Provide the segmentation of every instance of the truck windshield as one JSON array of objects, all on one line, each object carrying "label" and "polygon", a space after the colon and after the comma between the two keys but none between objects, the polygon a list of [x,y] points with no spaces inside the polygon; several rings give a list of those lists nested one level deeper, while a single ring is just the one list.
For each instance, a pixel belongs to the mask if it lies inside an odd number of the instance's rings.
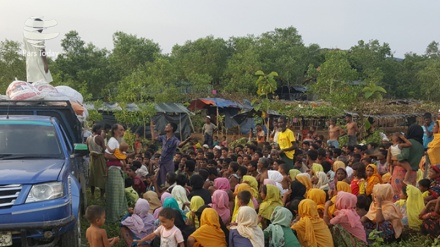
[{"label": "truck windshield", "polygon": [[57,136],[55,129],[52,125],[24,124],[10,124],[0,123],[0,158],[4,159],[8,158],[62,158],[63,154]]}]

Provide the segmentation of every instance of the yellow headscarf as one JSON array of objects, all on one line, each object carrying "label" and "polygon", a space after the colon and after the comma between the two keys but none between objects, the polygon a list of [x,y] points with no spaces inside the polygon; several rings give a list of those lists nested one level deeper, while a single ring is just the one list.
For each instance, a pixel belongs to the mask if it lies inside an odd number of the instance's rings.
[{"label": "yellow headscarf", "polygon": [[302,183],[306,188],[306,192],[312,188],[313,188],[311,181],[311,179],[306,175],[300,174],[296,176],[296,180]]},{"label": "yellow headscarf", "polygon": [[258,187],[258,183],[255,177],[248,175],[244,175],[242,181],[250,185],[252,191],[250,191],[253,197],[257,199],[259,198]]},{"label": "yellow headscarf", "polygon": [[382,178],[379,174],[376,165],[372,164],[369,164],[366,168],[366,169],[371,168],[373,169],[373,175],[367,178],[367,182],[366,193],[367,196],[371,194],[373,190],[374,185],[382,183]]},{"label": "yellow headscarf", "polygon": [[376,184],[373,189],[373,201],[370,206],[368,213],[365,215],[370,221],[376,222],[376,214],[379,209],[376,204],[375,198],[381,198],[382,202],[381,207],[383,216],[386,221],[390,221],[393,226],[395,233],[395,237],[399,238],[402,232],[403,227],[401,219],[403,217],[400,211],[393,202],[394,191],[390,184]]},{"label": "yellow headscarf", "polygon": [[406,190],[407,195],[406,206],[407,213],[408,219],[408,224],[411,229],[418,230],[420,229],[420,225],[422,224],[422,220],[419,219],[419,215],[424,208],[425,207],[424,202],[421,191],[412,185],[407,185]]},{"label": "yellow headscarf", "polygon": [[345,170],[346,166],[345,163],[341,161],[337,160],[339,161],[335,161],[333,164],[333,171],[336,172],[336,170],[340,168],[344,168]]},{"label": "yellow headscarf", "polygon": [[324,205],[326,201],[326,195],[325,191],[322,190],[317,188],[312,188],[305,194],[307,195],[306,198],[309,199],[313,200],[317,205],[317,209],[320,210],[324,210]]},{"label": "yellow headscarf", "polygon": [[382,182],[385,183],[391,183],[391,174],[388,172],[382,175]]},{"label": "yellow headscarf", "polygon": [[147,192],[143,194],[143,198],[145,199],[149,202],[150,206],[149,213],[152,214],[153,214],[154,210],[160,207],[161,207],[161,203],[156,192],[151,191],[147,191]]},{"label": "yellow headscarf", "polygon": [[297,175],[301,173],[302,172],[296,169],[291,169],[290,171],[289,169],[289,174],[292,181],[295,181]]},{"label": "yellow headscarf", "polygon": [[331,234],[327,225],[319,216],[317,211],[317,207],[316,203],[312,200],[308,199],[303,199],[300,203],[298,207],[298,213],[301,219],[290,228],[296,231],[301,246],[324,246],[333,247],[333,243]]},{"label": "yellow headscarf", "polygon": [[215,210],[211,208],[205,208],[202,213],[200,223],[200,227],[195,232],[189,235],[196,239],[197,243],[198,243],[202,246],[209,247],[209,246],[222,247],[226,247],[226,242],[224,233],[220,227],[219,216]]},{"label": "yellow headscarf", "polygon": [[258,214],[265,218],[266,219],[270,220],[270,218],[275,207],[279,206],[283,206],[283,204],[281,198],[281,193],[277,186],[271,184],[267,184],[263,186],[265,186],[267,191],[266,196],[262,203],[260,205]]},{"label": "yellow headscarf", "polygon": [[[429,157],[431,164],[440,164],[440,133],[433,133],[433,139],[428,145],[428,149],[427,153]],[[440,122],[438,119],[436,122],[437,126],[440,126]]]},{"label": "yellow headscarf", "polygon": [[339,191],[343,191],[349,193],[351,193],[351,186],[347,183],[343,181],[338,181],[336,185],[336,193],[331,199],[333,205],[329,206],[328,209],[328,214],[330,219],[332,218],[336,211],[337,210],[336,205],[337,194]]},{"label": "yellow headscarf", "polygon": [[[235,222],[238,212],[239,207],[238,200],[237,196],[239,192],[244,191],[249,191],[252,195],[252,190],[249,184],[245,183],[242,183],[237,186],[236,187],[234,193],[235,198],[234,201],[234,210],[232,216],[231,222]],[[252,198],[251,198],[247,206],[254,208],[254,204],[253,203]]]},{"label": "yellow headscarf", "polygon": [[[191,198],[190,205],[190,213],[189,211],[186,215],[188,219],[192,219],[192,212],[194,213],[201,207],[206,204],[205,203],[204,200],[199,196],[194,196]],[[195,227],[198,228],[199,226],[199,221],[197,217],[195,217],[194,220]]]}]

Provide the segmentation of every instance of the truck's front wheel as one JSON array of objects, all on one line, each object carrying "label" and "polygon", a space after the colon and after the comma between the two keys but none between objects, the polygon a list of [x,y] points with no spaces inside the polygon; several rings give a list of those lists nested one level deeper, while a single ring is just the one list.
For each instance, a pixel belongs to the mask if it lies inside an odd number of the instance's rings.
[{"label": "truck's front wheel", "polygon": [[67,232],[61,236],[60,246],[63,247],[80,247],[81,245],[80,223],[80,215],[78,215],[76,220],[75,225],[71,231]]}]

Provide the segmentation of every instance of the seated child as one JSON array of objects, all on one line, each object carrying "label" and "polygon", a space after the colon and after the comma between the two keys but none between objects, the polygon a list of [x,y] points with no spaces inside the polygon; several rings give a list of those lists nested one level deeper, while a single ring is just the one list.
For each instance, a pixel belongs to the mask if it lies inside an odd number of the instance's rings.
[{"label": "seated child", "polygon": [[371,199],[367,196],[363,194],[364,195],[359,195],[357,196],[356,211],[357,213],[361,218],[367,214],[371,203]]},{"label": "seated child", "polygon": [[86,237],[90,247],[112,246],[119,242],[119,237],[116,237],[108,239],[107,235],[106,230],[101,228],[105,222],[105,209],[99,206],[91,205],[87,207],[85,214],[85,218],[89,221],[90,227],[86,231]]},{"label": "seated child", "polygon": [[407,186],[405,185],[403,185],[399,196],[401,198],[395,202],[395,204],[400,211],[402,215],[402,220],[401,218],[402,223],[404,226],[408,226],[407,206],[406,204],[408,196],[406,190]]},{"label": "seated child", "polygon": [[147,241],[153,240],[157,236],[161,236],[160,246],[174,246],[185,247],[184,240],[182,233],[179,228],[174,225],[175,217],[174,209],[170,208],[163,208],[159,214],[159,220],[161,224],[154,232],[148,235],[140,240],[134,240],[134,242],[141,243]]}]

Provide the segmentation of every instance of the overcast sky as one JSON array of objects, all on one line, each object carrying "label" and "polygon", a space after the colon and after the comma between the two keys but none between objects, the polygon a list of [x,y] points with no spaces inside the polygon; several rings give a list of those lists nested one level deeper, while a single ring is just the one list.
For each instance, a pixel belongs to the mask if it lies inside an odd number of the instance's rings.
[{"label": "overcast sky", "polygon": [[173,45],[211,35],[227,39],[232,36],[245,36],[250,33],[256,35],[279,28],[296,27],[305,45],[316,43],[325,48],[333,48],[348,49],[362,39],[366,41],[373,39],[389,43],[395,57],[403,57],[404,53],[412,52],[423,54],[430,41],[440,41],[439,25],[440,21],[440,0],[417,1],[413,0],[304,0],[300,1],[292,0],[151,0],[127,0],[123,1],[105,0],[57,0],[0,0],[0,41],[7,39],[21,41],[23,26],[26,19],[33,16],[42,16],[46,19],[56,19],[59,25],[47,30],[61,33],[57,38],[46,42],[46,51],[61,52],[60,41],[69,30],[76,30],[84,41],[91,42],[101,48],[112,49],[112,34],[117,31],[121,31],[150,39],[159,44],[164,53],[169,53]]}]

